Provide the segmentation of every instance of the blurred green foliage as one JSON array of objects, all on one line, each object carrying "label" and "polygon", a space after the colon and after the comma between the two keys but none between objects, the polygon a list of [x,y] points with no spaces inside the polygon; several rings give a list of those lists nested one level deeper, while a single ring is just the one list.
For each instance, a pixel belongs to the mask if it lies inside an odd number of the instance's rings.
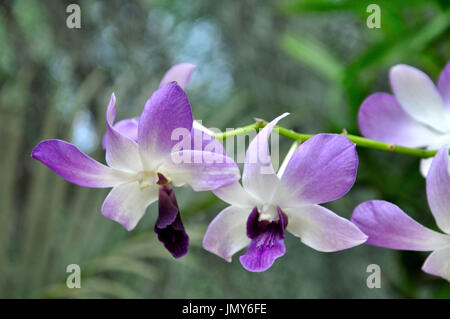
[{"label": "blurred green foliage", "polygon": [[[118,119],[138,116],[146,100],[157,87],[161,76],[172,64],[185,61],[199,65],[187,90],[195,117],[209,127],[232,128],[251,123],[254,117],[270,119],[285,111],[292,113],[280,124],[305,133],[338,132],[345,128],[352,133],[358,133],[356,118],[359,105],[366,96],[376,91],[390,91],[386,72],[393,64],[404,63],[419,67],[435,79],[450,56],[450,6],[447,0],[422,1],[378,0],[381,10],[381,29],[369,29],[366,25],[368,0],[209,1],[205,0],[75,1],[3,0],[0,4],[0,190],[0,298],[48,297],[189,298],[342,298],[419,297],[450,298],[449,283],[422,273],[420,269],[426,254],[413,252],[398,252],[364,245],[347,251],[328,254],[313,251],[291,236],[287,238],[287,252],[268,272],[257,274],[246,272],[236,258],[229,264],[201,249],[201,240],[208,223],[225,205],[209,193],[194,193],[190,190],[176,190],[192,243],[188,256],[174,261],[152,234],[157,209],[153,204],[135,231],[129,232],[101,215],[100,206],[108,190],[85,189],[70,184],[28,156],[35,144],[44,138],[62,138],[73,142],[93,157],[102,160],[103,152],[99,143],[105,131],[104,114],[109,96],[114,91],[118,99]],[[424,225],[435,227],[426,202],[424,181],[418,170],[418,159],[359,148],[360,166],[356,185],[347,196],[326,206],[347,218],[358,203],[372,198],[393,201]],[[82,14],[82,29],[67,29],[66,6],[72,2],[79,3]],[[80,264],[82,271],[82,289],[66,288],[66,265]],[[383,272],[382,289],[368,289],[366,267],[373,263],[379,264]],[[282,141],[282,150],[287,151],[290,142]]]}]

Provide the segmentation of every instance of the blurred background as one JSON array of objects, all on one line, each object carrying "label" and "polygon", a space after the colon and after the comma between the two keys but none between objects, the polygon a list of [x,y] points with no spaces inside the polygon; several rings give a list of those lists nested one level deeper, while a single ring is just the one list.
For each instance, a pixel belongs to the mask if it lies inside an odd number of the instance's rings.
[{"label": "blurred background", "polygon": [[[58,138],[70,141],[92,157],[104,162],[104,154],[100,142],[105,130],[105,111],[110,94],[115,91],[118,101],[118,120],[138,116],[166,70],[175,63],[190,62],[198,65],[186,90],[193,108],[194,118],[203,120],[203,125],[225,129],[250,124],[255,116],[268,120],[284,112],[292,112],[280,125],[305,133],[340,132],[343,128],[358,135],[357,112],[365,96],[377,91],[390,92],[387,73],[392,64],[405,63],[422,69],[435,80],[450,57],[450,3],[445,0],[422,1],[306,0],[238,0],[216,1],[204,0],[74,1],[1,0],[0,8],[0,297],[7,298],[395,298],[450,298],[450,284],[420,271],[427,253],[393,251],[369,246],[361,246],[346,251],[324,254],[308,248],[291,235],[286,237],[287,253],[265,273],[249,273],[242,268],[236,254],[231,265],[201,248],[202,236],[208,224],[226,205],[208,192],[196,193],[188,189],[176,189],[183,220],[191,237],[190,253],[176,261],[165,251],[153,232],[158,206],[153,203],[136,229],[131,232],[101,215],[100,208],[108,190],[83,188],[70,184],[30,157],[31,150],[41,139]],[[417,158],[359,148],[360,164],[356,185],[345,197],[326,206],[348,219],[355,206],[365,200],[382,199],[394,202],[422,224],[436,229],[426,201],[424,180],[419,174]],[[382,271],[381,289],[369,289],[366,284],[368,264],[379,264]],[[81,7],[81,29],[68,29],[66,6],[75,2]],[[366,8],[371,2],[381,6],[381,29],[368,29]],[[82,272],[81,289],[67,289],[68,264],[79,264]],[[291,141],[281,138],[281,155],[289,148]]]}]

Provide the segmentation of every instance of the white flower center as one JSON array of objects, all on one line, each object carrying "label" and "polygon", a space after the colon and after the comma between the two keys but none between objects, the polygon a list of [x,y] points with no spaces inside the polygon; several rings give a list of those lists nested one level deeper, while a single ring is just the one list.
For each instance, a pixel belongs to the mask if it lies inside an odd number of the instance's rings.
[{"label": "white flower center", "polygon": [[275,206],[271,204],[265,204],[260,207],[258,207],[259,215],[259,221],[264,221],[262,220],[271,221],[275,221],[279,219],[278,212],[276,206]]}]

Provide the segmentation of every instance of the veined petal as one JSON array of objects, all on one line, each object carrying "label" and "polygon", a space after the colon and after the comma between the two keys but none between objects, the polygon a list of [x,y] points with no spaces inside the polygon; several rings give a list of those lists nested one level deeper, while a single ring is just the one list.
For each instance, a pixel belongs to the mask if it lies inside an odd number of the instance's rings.
[{"label": "veined petal", "polygon": [[233,183],[213,190],[213,193],[222,200],[234,206],[249,208],[251,208],[257,205],[257,201],[248,193],[244,189],[238,181]]},{"label": "veined petal", "polygon": [[132,180],[135,176],[129,173],[111,168],[100,163],[91,158],[82,152],[74,145],[61,140],[46,140],[39,143],[32,151],[32,157],[41,162],[53,171],[68,181],[75,184],[86,187],[100,188],[113,187],[122,183]]},{"label": "veined petal", "polygon": [[271,199],[279,183],[279,180],[274,171],[271,161],[269,150],[268,139],[276,123],[290,113],[284,113],[276,118],[264,127],[251,142],[247,150],[243,173],[242,182],[245,189],[253,196],[263,201],[263,202]]},{"label": "veined petal", "polygon": [[390,69],[390,76],[391,86],[395,96],[399,103],[405,111],[408,114],[417,121],[428,125],[442,132],[449,132],[449,115],[444,108],[443,101],[435,85],[427,75],[418,69],[405,65],[396,65]]},{"label": "veined petal", "polygon": [[434,158],[427,176],[426,182],[427,196],[429,205],[437,224],[440,229],[449,234],[450,234],[450,180],[449,165],[448,161],[449,153],[448,147],[443,147],[438,152]]},{"label": "veined petal", "polygon": [[160,87],[161,87],[169,83],[175,81],[183,90],[189,82],[192,73],[196,67],[196,65],[189,63],[181,63],[173,66],[166,72],[162,79],[160,83]]},{"label": "veined petal", "polygon": [[404,111],[396,99],[392,95],[385,93],[375,93],[366,98],[362,104],[358,114],[358,123],[362,135],[368,138],[394,144],[402,145],[408,147],[423,147],[431,144],[437,136],[438,132],[432,130],[425,125],[415,120]]},{"label": "veined petal", "polygon": [[298,147],[288,163],[281,180],[284,187],[279,189],[275,197],[287,195],[279,193],[288,191],[299,203],[318,204],[334,200],[341,197],[348,192],[353,185],[356,177],[358,162],[358,157],[356,151],[356,146],[346,137],[336,134],[318,134],[309,139]]},{"label": "veined petal", "polygon": [[450,237],[431,230],[418,223],[407,215],[397,206],[391,203],[380,200],[373,200],[361,204],[356,207],[353,213],[351,220],[369,237],[366,243],[372,245],[394,249],[424,251],[429,251],[444,247],[450,244]]},{"label": "veined petal", "polygon": [[220,212],[211,223],[208,227],[203,240],[203,248],[215,254],[229,262],[231,262],[233,255],[240,250],[249,245],[251,241],[246,234],[246,223],[250,212],[247,208],[243,208],[234,206],[229,206]]},{"label": "veined petal", "polygon": [[[125,119],[118,122],[113,125],[113,128],[118,132],[123,135],[128,137],[132,140],[136,142],[137,142],[138,138],[138,126],[139,118],[133,118],[129,119]],[[106,147],[106,142],[108,134],[108,132],[106,132],[102,140],[102,146],[104,150]]]},{"label": "veined petal", "polygon": [[171,154],[171,158],[166,161],[160,166],[160,170],[171,179],[173,183],[177,186],[187,183],[196,191],[214,190],[218,188],[235,182],[239,180],[240,174],[239,169],[234,161],[230,158],[222,154],[195,150],[182,150]]},{"label": "veined petal", "polygon": [[438,89],[441,95],[445,105],[448,111],[450,108],[450,61],[445,67],[441,73],[438,82]]},{"label": "veined petal", "polygon": [[172,134],[177,135],[177,130],[190,133],[192,129],[193,118],[190,105],[187,97],[183,90],[175,82],[171,82],[156,91],[147,102],[139,120],[138,129],[138,139],[139,149],[145,169],[153,169],[163,162],[167,156],[171,153],[173,147],[177,141],[172,138]]},{"label": "veined petal", "polygon": [[129,182],[131,183],[126,183],[113,188],[104,201],[101,209],[104,216],[113,220],[119,223],[129,231],[135,228],[136,225],[145,213],[147,207],[153,202],[157,200],[158,196],[159,186],[153,185],[143,189],[140,188],[138,182]]},{"label": "veined petal", "polygon": [[116,115],[115,96],[113,93],[106,111],[107,130],[107,134],[105,137],[106,160],[109,166],[119,169],[134,172],[142,171],[142,164],[137,143],[129,137],[122,134],[113,127],[113,125]]},{"label": "veined petal", "polygon": [[303,243],[318,251],[327,252],[337,251],[347,249],[361,244],[366,241],[367,236],[350,221],[337,215],[327,208],[317,205],[308,205],[295,208],[283,209],[288,217],[287,231],[300,238]]},{"label": "veined petal", "polygon": [[270,222],[266,220],[259,221],[259,213],[257,207],[254,207],[247,221],[247,236],[252,239],[247,251],[244,255],[240,257],[240,261],[244,268],[253,272],[261,272],[270,268],[276,259],[284,255],[286,250],[284,243],[286,218],[280,208],[277,208],[278,214],[278,220]]},{"label": "veined petal", "polygon": [[429,274],[441,277],[450,282],[450,247],[440,249],[432,252],[428,257],[425,262],[422,268],[423,271]]}]

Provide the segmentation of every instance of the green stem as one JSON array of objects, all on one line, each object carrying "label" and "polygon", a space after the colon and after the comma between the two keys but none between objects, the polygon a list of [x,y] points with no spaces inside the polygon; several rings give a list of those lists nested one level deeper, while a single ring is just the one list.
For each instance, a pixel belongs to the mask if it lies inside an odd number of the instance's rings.
[{"label": "green stem", "polygon": [[[345,130],[340,134],[348,138],[359,147],[375,149],[384,151],[397,153],[414,156],[422,158],[426,158],[433,157],[437,151],[433,150],[427,150],[411,148],[401,146],[389,143],[381,142],[358,136],[349,134]],[[229,137],[237,136],[263,127],[269,123],[258,119],[254,124],[248,125],[237,129],[219,133],[212,135],[218,139],[225,139]],[[293,140],[303,142],[314,136],[314,134],[302,134],[276,125],[275,128],[281,136],[283,136]]]}]

